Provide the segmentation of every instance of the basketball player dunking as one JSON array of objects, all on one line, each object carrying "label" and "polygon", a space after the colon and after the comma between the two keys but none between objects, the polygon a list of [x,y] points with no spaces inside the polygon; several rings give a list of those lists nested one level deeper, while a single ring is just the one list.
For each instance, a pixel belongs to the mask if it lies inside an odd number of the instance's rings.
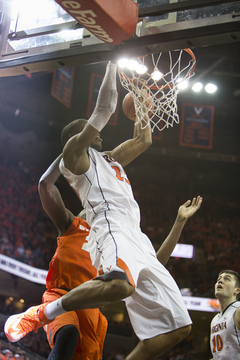
[{"label": "basketball player dunking", "polygon": [[[60,299],[46,305],[40,305],[29,311],[27,316],[33,320],[28,323],[30,331],[50,322],[57,316],[69,311],[102,307],[106,304],[124,299],[133,328],[140,341],[134,350],[127,356],[126,360],[151,360],[163,353],[187,336],[191,329],[191,321],[176,283],[162,264],[158,261],[155,250],[146,235],[141,232],[140,225],[140,213],[138,205],[134,199],[130,183],[123,168],[148,148],[151,144],[151,132],[147,112],[144,116],[144,122],[149,124],[142,129],[140,122],[135,128],[134,138],[126,141],[111,151],[100,153],[102,146],[102,141],[99,134],[116,108],[117,99],[116,84],[116,65],[110,62],[107,66],[106,73],[98,95],[97,103],[93,113],[89,120],[76,120],[66,126],[62,131],[63,151],[63,158],[60,164],[60,170],[79,196],[87,214],[87,221],[91,228],[87,243],[84,249],[89,251],[93,265],[98,269],[99,275],[94,280],[88,281],[69,292]],[[11,325],[9,321],[5,330],[9,331]]]}]

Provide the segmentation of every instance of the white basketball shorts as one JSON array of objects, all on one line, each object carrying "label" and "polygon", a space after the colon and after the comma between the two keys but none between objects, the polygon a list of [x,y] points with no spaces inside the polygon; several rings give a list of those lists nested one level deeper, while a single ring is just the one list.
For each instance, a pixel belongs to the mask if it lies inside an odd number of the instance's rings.
[{"label": "white basketball shorts", "polygon": [[178,287],[175,281],[165,267],[157,260],[155,251],[151,242],[146,235],[142,233],[138,224],[132,222],[127,218],[115,212],[108,212],[100,213],[92,224],[90,234],[87,239],[88,243],[84,245],[83,249],[89,251],[93,264],[99,272],[99,275],[104,274],[110,274],[113,272],[127,273],[128,281],[135,287],[135,291],[132,296],[128,297],[125,301],[128,312],[134,331],[140,340],[151,338],[160,334],[167,333],[192,323]]}]

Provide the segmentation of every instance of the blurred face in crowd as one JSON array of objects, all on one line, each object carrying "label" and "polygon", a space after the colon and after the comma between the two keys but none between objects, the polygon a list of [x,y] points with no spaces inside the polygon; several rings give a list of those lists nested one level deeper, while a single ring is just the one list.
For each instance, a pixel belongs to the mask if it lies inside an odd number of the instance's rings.
[{"label": "blurred face in crowd", "polygon": [[13,355],[14,354],[10,351],[8,352],[7,352],[4,354],[7,360],[8,358],[8,360],[11,359],[12,359]]}]

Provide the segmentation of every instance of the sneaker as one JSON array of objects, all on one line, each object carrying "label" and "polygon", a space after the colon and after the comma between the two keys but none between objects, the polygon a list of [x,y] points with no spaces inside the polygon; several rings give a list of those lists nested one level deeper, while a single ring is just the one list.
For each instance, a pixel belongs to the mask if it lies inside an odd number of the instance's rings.
[{"label": "sneaker", "polygon": [[41,304],[41,305],[30,307],[29,309],[22,313],[10,316],[5,324],[4,329],[5,334],[9,341],[14,342],[18,341],[26,335],[33,330],[37,333],[37,329],[53,321],[46,318],[44,314],[44,309],[47,304]]}]

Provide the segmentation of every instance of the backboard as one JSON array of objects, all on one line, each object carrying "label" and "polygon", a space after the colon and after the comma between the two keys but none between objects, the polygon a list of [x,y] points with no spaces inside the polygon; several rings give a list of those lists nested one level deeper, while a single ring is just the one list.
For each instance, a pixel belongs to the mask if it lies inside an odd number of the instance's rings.
[{"label": "backboard", "polygon": [[204,47],[212,45],[240,42],[240,1],[216,0],[138,0],[139,14],[139,19],[134,36],[130,39],[118,45],[111,45],[100,40],[85,29],[74,19],[69,15],[53,0],[0,0],[0,77],[18,75],[55,69],[55,68],[107,61],[122,56],[134,57],[150,53],[156,53],[179,49]]}]

